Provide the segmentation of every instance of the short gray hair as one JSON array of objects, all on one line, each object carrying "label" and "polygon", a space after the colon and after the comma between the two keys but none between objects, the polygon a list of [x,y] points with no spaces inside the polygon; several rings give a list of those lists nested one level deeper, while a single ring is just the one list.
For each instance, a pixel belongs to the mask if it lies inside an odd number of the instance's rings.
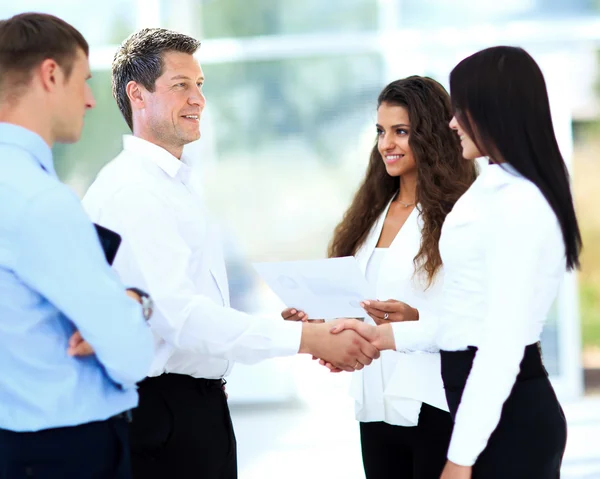
[{"label": "short gray hair", "polygon": [[155,81],[162,75],[164,66],[163,53],[171,51],[185,53],[192,55],[200,48],[200,42],[192,37],[162,28],[144,28],[128,37],[121,45],[114,57],[112,65],[112,93],[125,120],[133,132],[132,108],[126,90],[126,86],[131,80],[143,85],[148,91],[154,92],[155,88]]}]

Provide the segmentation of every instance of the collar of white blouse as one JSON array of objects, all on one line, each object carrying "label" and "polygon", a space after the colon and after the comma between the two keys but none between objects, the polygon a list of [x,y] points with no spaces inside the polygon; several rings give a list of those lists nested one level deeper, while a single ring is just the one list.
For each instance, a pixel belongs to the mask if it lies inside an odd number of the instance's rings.
[{"label": "collar of white blouse", "polygon": [[516,169],[516,168],[508,163],[503,163],[501,164],[489,164],[480,175],[480,179],[483,184],[490,187],[499,186],[511,182],[512,180],[524,178]]}]

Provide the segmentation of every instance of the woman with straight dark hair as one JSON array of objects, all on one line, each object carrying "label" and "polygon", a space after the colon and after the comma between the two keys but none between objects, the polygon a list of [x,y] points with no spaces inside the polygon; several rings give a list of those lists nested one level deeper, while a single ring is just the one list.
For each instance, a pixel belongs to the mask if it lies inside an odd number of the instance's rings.
[{"label": "woman with straight dark hair", "polygon": [[582,244],[570,188],[568,172],[555,138],[546,86],[542,72],[532,57],[521,48],[495,47],[478,52],[459,63],[450,74],[451,95],[455,116],[449,125],[460,136],[465,160],[487,155],[491,165],[457,203],[444,224],[440,248],[446,271],[442,328],[438,341],[442,352],[442,375],[448,402],[455,424],[443,479],[475,478],[558,479],[566,441],[566,422],[542,361],[539,339],[545,320],[565,272],[579,266],[579,256]]},{"label": "woman with straight dark hair", "polygon": [[[396,333],[396,351],[383,351],[380,359],[354,374],[351,388],[355,403],[355,418],[359,421],[363,462],[367,479],[438,479],[445,465],[452,424],[441,380],[439,349],[434,345],[444,275],[438,244],[443,222],[457,200],[476,178],[475,164],[463,161],[459,140],[447,126],[453,114],[449,95],[439,83],[427,77],[413,76],[389,83],[382,91],[377,102],[377,139],[371,153],[366,175],[345,215],[335,230],[329,250],[329,257],[354,256],[380,301],[365,297],[366,324],[389,324]],[[287,310],[282,313],[285,319],[299,319],[300,312]]]},{"label": "woman with straight dark hair", "polygon": [[[449,125],[460,136],[464,158],[468,161],[486,155],[491,163],[447,215],[439,242],[445,275],[438,344],[441,350],[442,377],[450,411],[454,418],[454,428],[442,479],[558,479],[566,441],[566,421],[541,359],[540,334],[564,273],[578,267],[582,244],[570,189],[568,173],[554,134],[546,86],[541,70],[531,56],[521,48],[495,47],[478,52],[459,63],[450,74],[451,95],[455,116]],[[395,348],[393,335],[383,327],[369,330],[367,326],[348,321],[333,328],[334,332],[352,327],[371,339],[380,348]]]}]

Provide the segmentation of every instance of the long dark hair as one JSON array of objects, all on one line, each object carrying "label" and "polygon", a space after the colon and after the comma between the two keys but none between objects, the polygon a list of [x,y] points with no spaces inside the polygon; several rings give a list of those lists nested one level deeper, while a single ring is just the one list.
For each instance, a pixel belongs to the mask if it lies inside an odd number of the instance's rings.
[{"label": "long dark hair", "polygon": [[[476,177],[474,162],[463,160],[459,140],[447,125],[453,116],[449,95],[439,83],[428,77],[412,76],[389,83],[378,96],[378,108],[383,103],[404,107],[408,111],[410,126],[409,144],[417,165],[417,176],[416,199],[423,222],[421,245],[418,253],[414,259],[415,271],[422,269],[427,275],[429,285],[442,263],[438,245],[443,222],[457,200],[469,187]],[[330,257],[353,256],[364,242],[370,230],[389,202],[398,193],[399,179],[388,175],[376,142],[372,150],[365,177],[342,221],[336,228],[328,252]]]},{"label": "long dark hair", "polygon": [[539,66],[525,50],[514,47],[500,46],[483,50],[461,61],[450,73],[451,98],[457,121],[478,146],[480,152],[491,157],[492,161],[505,161],[538,187],[555,213],[561,226],[566,252],[566,263],[569,270],[579,266],[579,259],[582,243],[571,192],[568,171],[559,149],[554,132],[545,80]]}]

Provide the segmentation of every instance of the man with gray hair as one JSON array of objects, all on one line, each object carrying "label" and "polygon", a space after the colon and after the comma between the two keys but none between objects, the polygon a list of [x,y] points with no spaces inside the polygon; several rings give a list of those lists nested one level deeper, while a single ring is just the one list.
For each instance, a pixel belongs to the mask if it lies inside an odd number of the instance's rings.
[{"label": "man with gray hair", "polygon": [[202,89],[204,74],[194,55],[200,44],[196,39],[168,30],[155,28],[141,30],[124,41],[113,61],[113,94],[133,135],[125,136],[123,152],[102,170],[84,198],[84,206],[94,221],[122,234],[123,242],[114,265],[122,280],[142,287],[154,297],[156,308],[151,324],[155,342],[155,358],[147,378],[139,384],[140,406],[134,413],[131,427],[134,476],[138,478],[199,477],[206,479],[231,479],[237,477],[236,443],[223,386],[223,377],[229,373],[234,361],[253,363],[267,358],[305,353],[321,358],[345,370],[360,369],[380,355],[377,349],[353,331],[331,336],[330,324],[286,323],[277,316],[266,318],[251,316],[230,308],[227,275],[216,228],[199,194],[190,183],[190,167],[183,154],[183,146],[200,138],[200,118],[205,105]]}]

